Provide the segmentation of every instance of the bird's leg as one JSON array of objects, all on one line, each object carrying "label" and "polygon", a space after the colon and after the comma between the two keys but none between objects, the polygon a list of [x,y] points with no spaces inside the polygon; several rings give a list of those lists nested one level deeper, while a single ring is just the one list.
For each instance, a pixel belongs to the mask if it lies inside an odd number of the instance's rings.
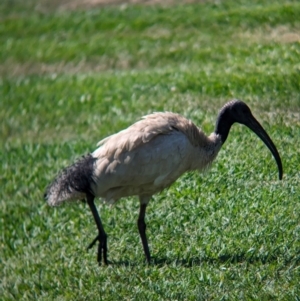
[{"label": "bird's leg", "polygon": [[98,229],[99,233],[98,235],[89,246],[88,249],[90,249],[95,244],[97,240],[99,241],[98,250],[97,260],[99,264],[101,264],[102,258],[102,252],[103,254],[103,258],[106,265],[108,264],[107,257],[107,235],[104,230],[100,217],[94,203],[94,196],[90,194],[87,194],[87,202],[91,210]]},{"label": "bird's leg", "polygon": [[150,253],[147,240],[146,233],[146,225],[144,220],[147,204],[140,203],[140,210],[138,219],[137,223],[140,235],[142,242],[145,255],[148,263],[150,263]]}]

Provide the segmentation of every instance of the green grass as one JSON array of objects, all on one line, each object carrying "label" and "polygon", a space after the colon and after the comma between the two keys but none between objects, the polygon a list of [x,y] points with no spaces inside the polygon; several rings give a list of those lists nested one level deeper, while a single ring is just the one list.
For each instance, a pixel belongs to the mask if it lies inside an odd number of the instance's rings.
[{"label": "green grass", "polygon": [[[45,9],[47,1],[33,1],[3,1],[0,5],[0,220],[0,300],[300,300],[300,158],[299,153],[300,137],[300,1],[204,1],[190,4],[105,6],[78,10]],[[283,159],[284,179],[279,181],[275,162],[268,150],[258,138],[244,127],[235,124],[216,162],[207,174],[190,173],[183,176],[169,189],[154,197],[148,208],[146,219],[149,242],[154,264],[146,266],[136,223],[139,204],[136,198],[124,199],[111,208],[97,202],[107,234],[111,266],[96,265],[96,248],[87,253],[86,248],[96,234],[96,227],[85,203],[68,204],[52,209],[43,200],[44,189],[58,171],[82,155],[93,150],[100,139],[126,127],[147,113],[166,110],[177,112],[191,119],[207,133],[212,133],[217,114],[222,105],[231,98],[240,98],[247,102],[255,115],[273,139]]]}]

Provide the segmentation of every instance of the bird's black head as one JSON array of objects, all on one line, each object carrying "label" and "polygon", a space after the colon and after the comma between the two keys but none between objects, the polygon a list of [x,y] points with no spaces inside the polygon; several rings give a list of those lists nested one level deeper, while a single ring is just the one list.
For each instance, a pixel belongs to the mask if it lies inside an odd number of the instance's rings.
[{"label": "bird's black head", "polygon": [[282,175],[283,173],[282,168],[282,164],[281,159],[277,150],[274,144],[271,139],[263,128],[255,118],[252,114],[250,109],[243,101],[237,100],[232,100],[223,106],[219,113],[216,124],[215,133],[220,135],[223,144],[225,142],[228,136],[232,124],[236,122],[244,125],[251,129],[254,133],[260,137],[261,139],[271,151],[277,163],[279,172],[279,178],[282,179]]},{"label": "bird's black head", "polygon": [[229,115],[233,122],[233,123],[236,122],[243,124],[247,123],[248,120],[254,117],[253,116],[252,113],[250,109],[243,101],[237,100],[233,100],[225,105],[223,108],[223,110],[227,111]]},{"label": "bird's black head", "polygon": [[249,107],[243,101],[239,100],[232,100],[224,105],[220,111],[219,114],[217,124],[221,118],[222,122],[222,123],[226,123],[231,126],[233,123],[238,122],[236,123],[246,124],[249,120],[253,118],[252,112],[251,111]]},{"label": "bird's black head", "polygon": [[217,119],[215,132],[220,135],[223,143],[225,142],[229,133],[229,131],[233,123],[237,122],[242,124],[246,124],[249,119],[253,118],[253,116],[250,109],[243,101],[237,100],[232,100],[224,105],[220,111]]}]

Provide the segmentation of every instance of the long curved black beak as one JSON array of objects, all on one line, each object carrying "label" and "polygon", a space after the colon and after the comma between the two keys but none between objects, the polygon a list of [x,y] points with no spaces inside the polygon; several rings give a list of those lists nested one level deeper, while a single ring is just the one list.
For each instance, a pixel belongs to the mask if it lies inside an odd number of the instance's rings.
[{"label": "long curved black beak", "polygon": [[283,171],[282,162],[280,156],[276,147],[271,139],[267,133],[257,120],[252,116],[243,124],[245,125],[253,131],[265,144],[269,149],[274,157],[278,166],[279,178],[281,180],[283,176]]}]

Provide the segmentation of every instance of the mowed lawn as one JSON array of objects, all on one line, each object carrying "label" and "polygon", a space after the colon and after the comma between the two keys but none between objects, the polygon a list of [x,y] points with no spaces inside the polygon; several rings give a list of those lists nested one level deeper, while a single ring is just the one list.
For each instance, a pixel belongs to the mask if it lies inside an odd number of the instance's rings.
[{"label": "mowed lawn", "polygon": [[[168,1],[163,4],[153,1],[130,4],[110,4],[94,1],[65,1],[5,0],[0,3],[0,275],[0,300],[300,300],[300,2],[275,0],[249,1]],[[86,248],[98,232],[88,206],[81,202],[50,208],[42,198],[46,187],[60,170],[84,154],[94,150],[99,140],[130,125],[144,115],[156,111],[174,111],[192,120],[208,134],[213,131],[217,115],[222,105],[232,98],[245,100],[276,145],[283,160],[284,178],[279,182],[276,163],[266,146],[246,126],[234,125],[227,141],[209,172],[184,174],[174,185],[151,199],[146,215],[147,231],[153,262],[150,266],[146,265],[136,223],[139,207],[137,198],[124,198],[112,207],[96,202],[108,236],[110,266],[98,266],[96,260],[97,247],[87,252]]]}]

